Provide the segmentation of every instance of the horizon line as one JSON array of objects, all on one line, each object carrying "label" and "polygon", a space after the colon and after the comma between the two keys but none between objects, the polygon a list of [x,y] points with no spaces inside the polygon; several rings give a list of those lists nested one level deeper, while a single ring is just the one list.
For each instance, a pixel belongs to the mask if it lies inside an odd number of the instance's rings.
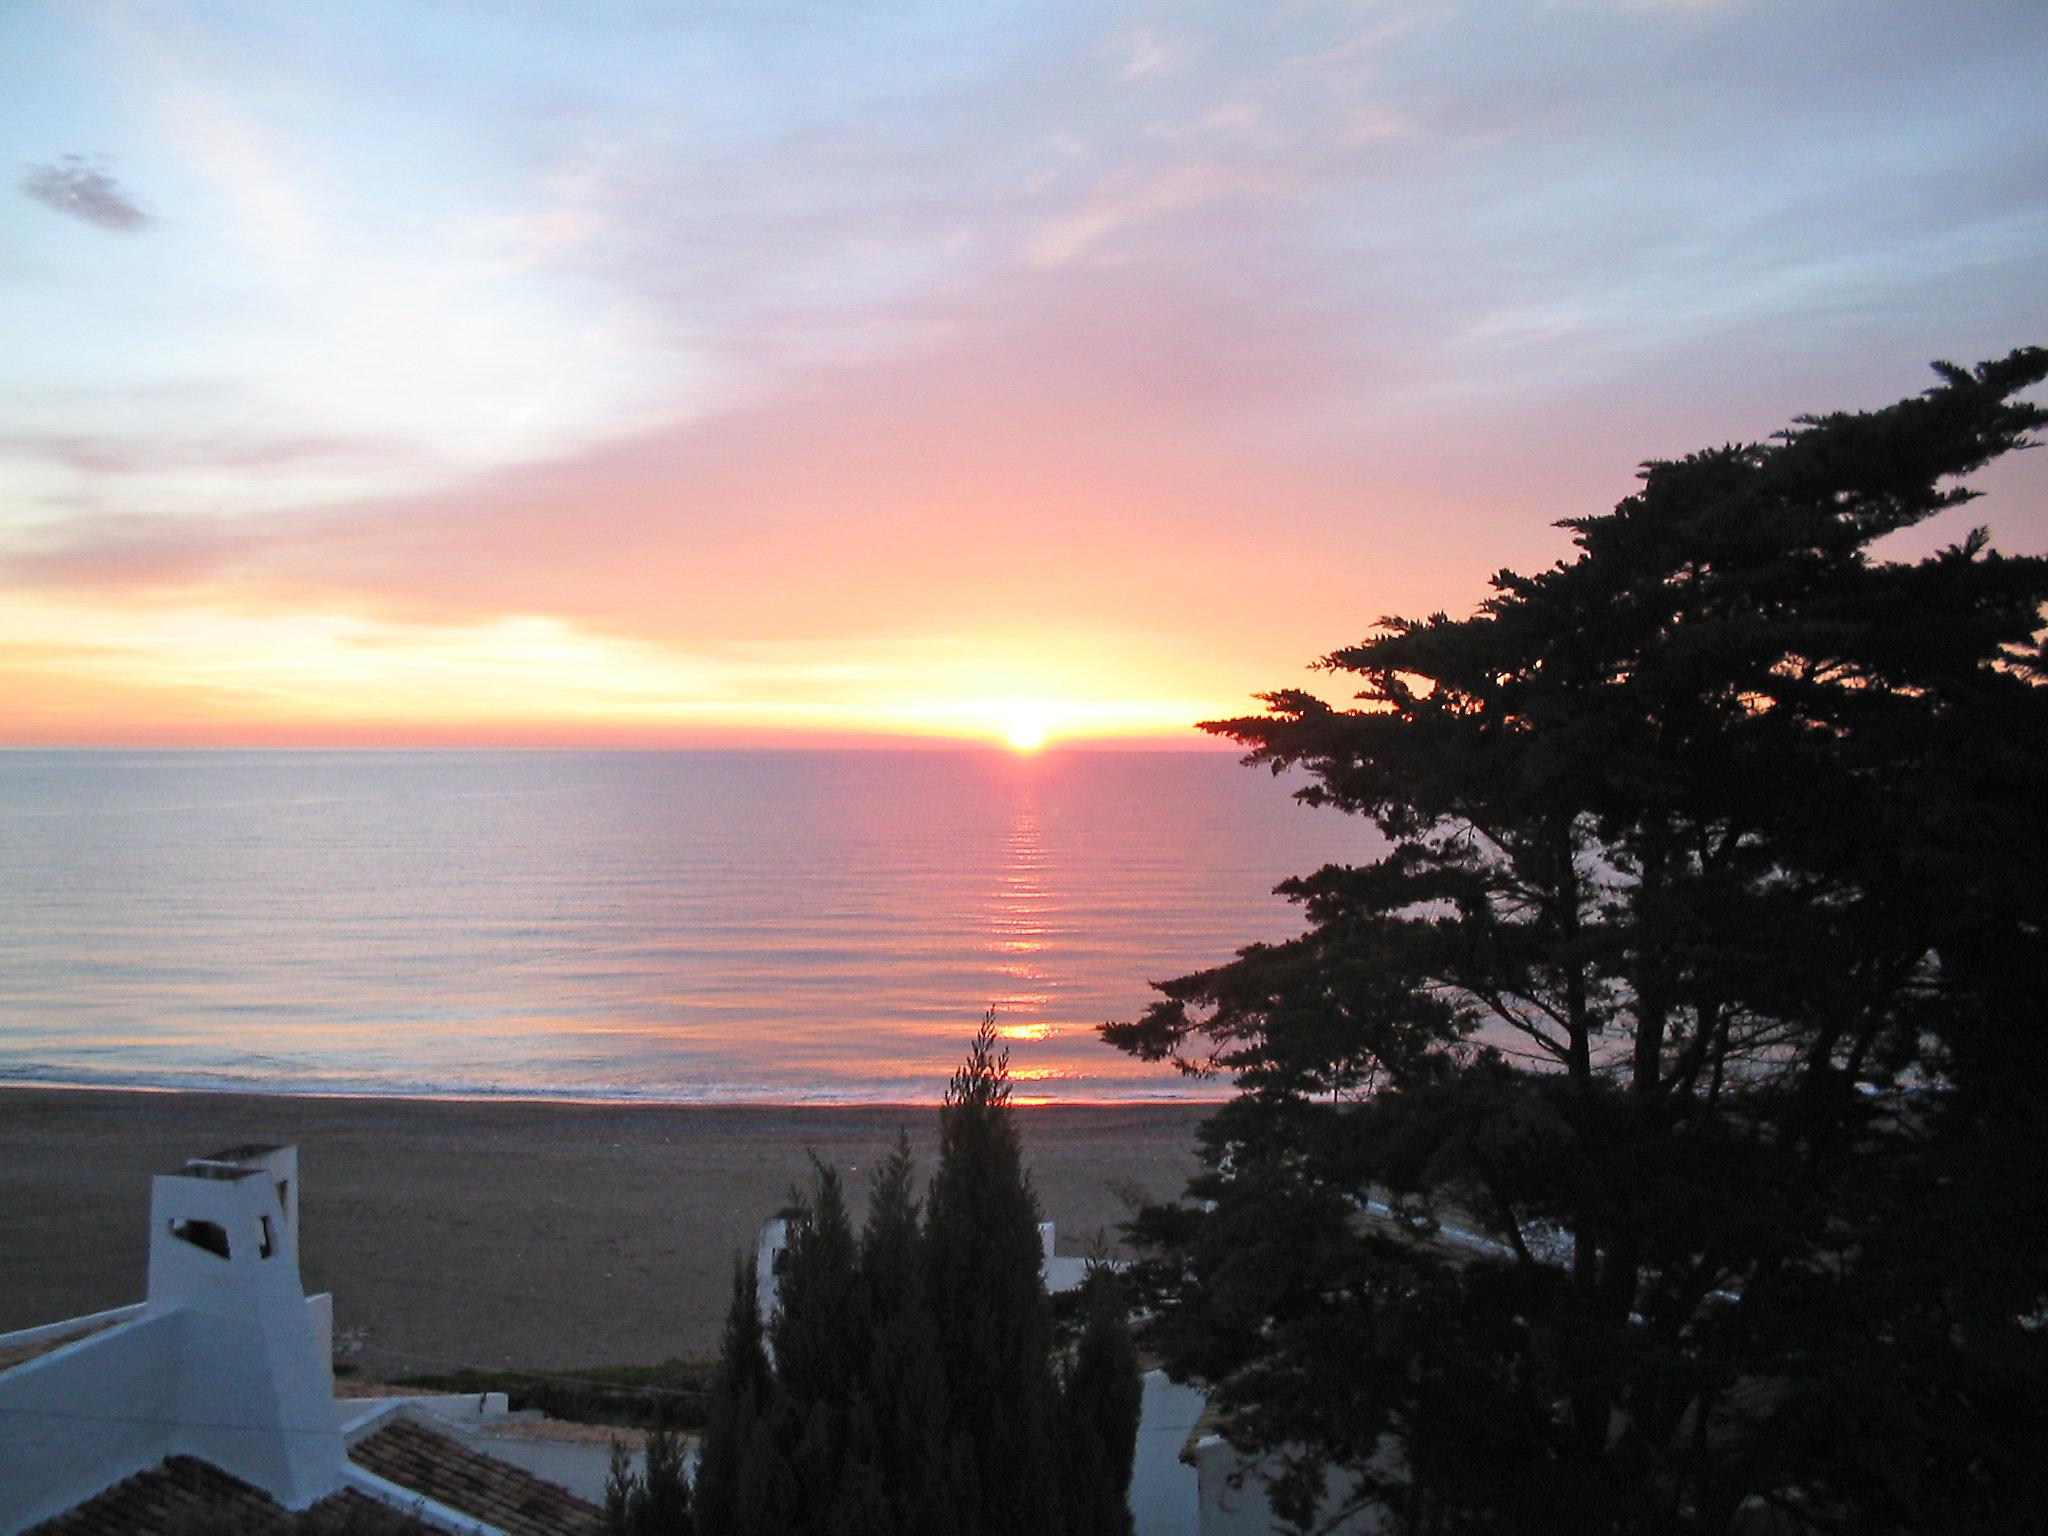
[{"label": "horizon line", "polygon": [[1172,734],[1054,737],[1025,750],[993,737],[880,732],[782,738],[703,739],[662,741],[565,739],[511,740],[498,739],[402,740],[378,737],[355,740],[245,740],[165,739],[0,741],[0,752],[147,751],[579,751],[659,753],[733,751],[981,752],[1019,758],[1076,752],[1207,752],[1240,750],[1236,743],[1192,727]]}]

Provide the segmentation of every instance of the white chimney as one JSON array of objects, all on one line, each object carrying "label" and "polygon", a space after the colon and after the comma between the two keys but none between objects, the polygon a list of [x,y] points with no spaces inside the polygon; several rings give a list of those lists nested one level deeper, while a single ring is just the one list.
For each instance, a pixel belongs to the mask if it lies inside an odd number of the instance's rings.
[{"label": "white chimney", "polygon": [[294,1148],[248,1146],[190,1160],[181,1171],[153,1178],[147,1312],[180,1315],[176,1414],[180,1449],[265,1490],[287,1508],[301,1509],[339,1488],[346,1457],[332,1395],[331,1354],[318,1334],[299,1273],[297,1160]]}]

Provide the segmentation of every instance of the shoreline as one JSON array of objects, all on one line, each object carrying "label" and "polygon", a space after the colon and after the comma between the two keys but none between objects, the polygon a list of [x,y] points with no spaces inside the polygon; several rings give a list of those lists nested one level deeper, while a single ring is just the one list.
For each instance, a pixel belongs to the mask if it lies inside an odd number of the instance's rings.
[{"label": "shoreline", "polygon": [[[554,1369],[654,1362],[713,1351],[730,1293],[733,1261],[809,1172],[811,1154],[840,1168],[858,1223],[872,1166],[906,1132],[925,1179],[936,1161],[937,1104],[799,1104],[405,1098],[0,1083],[0,1227],[14,1236],[0,1263],[0,1332],[139,1301],[143,1297],[149,1177],[227,1143],[290,1142],[300,1147],[305,1289],[334,1292],[337,1339],[360,1340],[362,1374],[385,1378],[451,1367]],[[1016,1118],[1046,1219],[1056,1221],[1059,1253],[1082,1255],[1099,1232],[1112,1242],[1133,1201],[1176,1196],[1195,1167],[1194,1129],[1218,1104],[1185,1101],[1018,1105]]]}]

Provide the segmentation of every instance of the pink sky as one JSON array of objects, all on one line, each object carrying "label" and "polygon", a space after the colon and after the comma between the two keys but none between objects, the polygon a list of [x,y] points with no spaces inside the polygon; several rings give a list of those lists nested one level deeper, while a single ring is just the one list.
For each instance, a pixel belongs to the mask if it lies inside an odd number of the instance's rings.
[{"label": "pink sky", "polygon": [[[1556,520],[1610,506],[1642,459],[1774,432],[1800,411],[1878,405],[1926,386],[1932,357],[1970,361],[2044,338],[2039,275],[2048,247],[2048,54],[2038,7],[1583,3],[1460,13],[1432,5],[1141,8],[1059,4],[964,19],[950,7],[693,16],[230,5],[128,14],[25,8],[0,21],[18,199],[0,255],[0,320],[27,342],[0,366],[0,743],[714,744],[1001,737],[1021,724],[1060,740],[1178,740],[1394,613],[1470,610],[1493,570],[1563,557]],[[1922,548],[1984,521],[2007,549],[2048,550],[2048,469],[2026,455],[1981,478],[1990,496],[1926,535]]]}]

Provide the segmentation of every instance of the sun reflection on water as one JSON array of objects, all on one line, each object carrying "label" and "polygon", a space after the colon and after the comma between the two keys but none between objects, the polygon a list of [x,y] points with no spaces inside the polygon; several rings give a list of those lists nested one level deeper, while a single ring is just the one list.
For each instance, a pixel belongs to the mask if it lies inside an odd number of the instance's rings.
[{"label": "sun reflection on water", "polygon": [[[1057,1026],[1043,1015],[1054,1000],[1051,980],[1036,959],[1055,937],[1058,905],[1046,883],[1046,856],[1037,808],[1028,798],[1016,806],[1009,829],[1002,842],[1002,858],[987,911],[984,951],[996,957],[990,968],[1009,984],[990,1000],[998,1015],[998,1035],[1006,1041],[1030,1044],[1050,1040],[1058,1034]],[[1042,1070],[1014,1067],[1013,1076],[1022,1082],[1044,1075]]]}]

